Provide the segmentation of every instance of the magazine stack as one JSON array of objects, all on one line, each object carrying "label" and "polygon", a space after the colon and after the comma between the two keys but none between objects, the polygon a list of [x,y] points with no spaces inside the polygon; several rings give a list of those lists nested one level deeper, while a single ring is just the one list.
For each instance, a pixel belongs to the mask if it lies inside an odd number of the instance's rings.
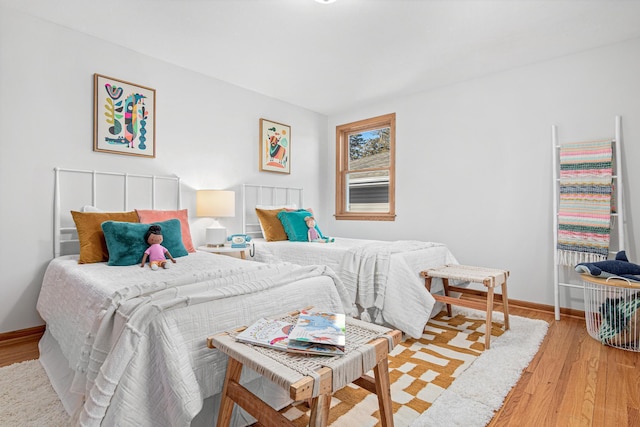
[{"label": "magazine stack", "polygon": [[287,347],[287,351],[291,352],[318,355],[344,355],[345,343],[346,318],[344,314],[320,311],[301,310],[296,324],[289,334]]},{"label": "magazine stack", "polygon": [[261,318],[235,336],[236,340],[242,342],[276,349],[293,353],[312,355],[325,355],[329,356],[344,355],[345,345],[346,318],[344,314],[323,311],[301,310],[295,325],[282,320]]}]

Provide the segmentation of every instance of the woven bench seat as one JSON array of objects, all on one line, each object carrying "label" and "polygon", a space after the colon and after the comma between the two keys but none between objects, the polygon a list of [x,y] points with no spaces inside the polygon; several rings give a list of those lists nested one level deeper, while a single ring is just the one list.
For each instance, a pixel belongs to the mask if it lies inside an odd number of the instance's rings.
[{"label": "woven bench seat", "polygon": [[[345,356],[320,356],[295,354],[235,341],[235,335],[244,328],[215,335],[207,339],[208,347],[217,349],[227,354],[229,358],[217,424],[218,427],[229,426],[234,402],[240,406],[257,419],[260,426],[295,426],[289,420],[241,385],[239,381],[243,365],[250,368],[287,390],[293,401],[310,401],[311,412],[308,426],[327,426],[332,394],[349,383],[353,383],[377,395],[381,425],[385,427],[393,427],[393,411],[390,392],[387,355],[401,339],[402,332],[347,317]],[[295,312],[278,318],[294,323],[299,313]],[[375,377],[366,375],[371,369]]]},{"label": "woven bench seat", "polygon": [[[425,286],[430,293],[432,278],[441,278],[443,281],[444,295],[432,295],[436,300],[446,303],[448,315],[452,315],[451,308],[452,304],[486,311],[485,349],[489,349],[490,345],[492,314],[494,307],[494,298],[502,302],[505,330],[509,330],[509,320],[507,290],[507,279],[509,275],[509,271],[497,269],[463,265],[446,265],[429,269],[421,272],[421,276],[425,279]],[[448,280],[456,280],[482,284],[486,287],[486,291],[477,290],[450,285]],[[450,295],[451,291],[485,298],[485,302],[457,298]],[[497,286],[501,286],[501,294],[495,294],[494,290]]]}]

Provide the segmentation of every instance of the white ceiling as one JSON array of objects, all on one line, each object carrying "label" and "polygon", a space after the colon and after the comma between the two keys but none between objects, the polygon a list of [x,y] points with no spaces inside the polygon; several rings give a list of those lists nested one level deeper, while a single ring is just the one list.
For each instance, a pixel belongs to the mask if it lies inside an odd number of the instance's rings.
[{"label": "white ceiling", "polygon": [[494,1],[470,0],[339,0],[329,5],[307,0],[0,0],[2,4],[154,57],[323,114],[331,114],[388,97],[423,91],[488,74],[558,57],[640,36],[640,1],[626,0],[506,0]]}]

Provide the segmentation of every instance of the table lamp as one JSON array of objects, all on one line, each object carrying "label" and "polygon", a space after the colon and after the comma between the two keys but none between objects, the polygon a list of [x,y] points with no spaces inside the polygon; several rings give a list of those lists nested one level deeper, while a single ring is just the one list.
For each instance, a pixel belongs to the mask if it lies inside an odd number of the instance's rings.
[{"label": "table lamp", "polygon": [[235,217],[235,192],[223,190],[198,190],[196,194],[196,217],[210,217],[214,218],[214,223],[206,229],[206,234],[205,238],[207,247],[219,247],[224,246],[227,236],[227,231],[225,227],[222,227],[216,218],[227,217]]}]

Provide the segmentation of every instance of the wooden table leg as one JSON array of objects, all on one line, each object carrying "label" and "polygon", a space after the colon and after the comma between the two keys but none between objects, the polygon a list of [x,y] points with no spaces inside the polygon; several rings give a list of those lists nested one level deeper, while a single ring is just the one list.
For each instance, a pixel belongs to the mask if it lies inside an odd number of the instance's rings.
[{"label": "wooden table leg", "polygon": [[227,394],[230,382],[238,382],[240,378],[243,364],[231,357],[229,357],[221,399],[217,423],[216,425],[220,427],[227,427],[229,426],[232,414],[234,402]]},{"label": "wooden table leg", "polygon": [[394,427],[392,404],[390,389],[390,382],[388,374],[388,360],[385,356],[374,368],[375,384],[379,407],[381,423],[382,427]]},{"label": "wooden table leg", "polygon": [[309,427],[326,427],[328,424],[329,412],[331,400],[332,396],[330,392],[326,394],[322,394],[312,399],[310,416],[309,423]]},{"label": "wooden table leg", "polygon": [[507,283],[506,278],[504,282],[502,285],[502,298],[503,306],[504,320],[505,330],[509,330],[510,329],[509,322],[509,309],[508,304],[507,287]]},{"label": "wooden table leg", "polygon": [[241,259],[245,260],[246,258],[246,252],[247,251],[244,250],[240,251],[240,255]]},{"label": "wooden table leg", "polygon": [[492,324],[493,301],[494,295],[494,288],[490,286],[487,291],[486,300],[487,298],[486,305],[487,303],[486,316],[486,324],[485,345],[485,350],[488,350],[490,347],[490,343]]},{"label": "wooden table leg", "polygon": [[[449,297],[449,282],[447,278],[442,278],[444,292],[445,296]],[[451,305],[452,304],[448,303],[446,305],[447,309],[447,313],[449,317],[452,317],[452,310]]]},{"label": "wooden table leg", "polygon": [[432,278],[428,276],[425,276],[425,286],[428,292],[431,292],[431,288]]}]

